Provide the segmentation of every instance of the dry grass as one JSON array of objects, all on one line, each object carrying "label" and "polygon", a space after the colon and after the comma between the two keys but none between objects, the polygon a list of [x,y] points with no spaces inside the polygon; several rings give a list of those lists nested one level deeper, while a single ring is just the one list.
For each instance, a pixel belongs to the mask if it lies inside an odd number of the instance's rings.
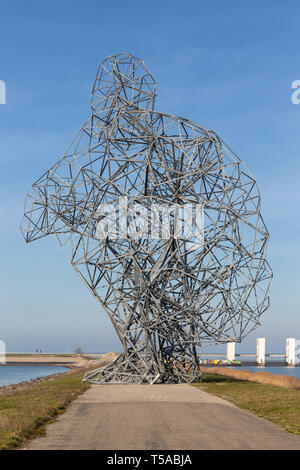
[{"label": "dry grass", "polygon": [[[241,408],[245,409],[259,416],[269,420],[281,426],[288,431],[295,434],[300,435],[300,391],[297,389],[288,389],[282,385],[278,386],[252,382],[245,380],[245,376],[241,379],[234,378],[227,375],[230,370],[222,368],[222,375],[210,373],[214,369],[221,369],[219,368],[209,368],[209,373],[204,373],[203,378],[203,382],[194,385],[207,392],[228,400]],[[234,370],[233,372],[237,373],[242,371]],[[264,373],[257,373],[256,375]]]},{"label": "dry grass", "polygon": [[222,367],[210,367],[208,368],[202,367],[201,370],[207,373],[219,374],[223,376],[230,377],[240,380],[245,380],[262,384],[278,386],[290,389],[296,390],[300,390],[300,380],[296,377],[292,376],[288,376],[284,374],[279,375],[266,372],[253,372],[237,368],[233,369]]},{"label": "dry grass", "polygon": [[65,410],[68,404],[80,394],[90,387],[90,385],[81,381],[84,375],[83,371],[75,371],[67,374],[61,377],[35,384],[31,384],[24,388],[19,389],[0,397],[0,449],[10,449],[21,446],[26,440],[44,434],[45,424],[51,421]]}]

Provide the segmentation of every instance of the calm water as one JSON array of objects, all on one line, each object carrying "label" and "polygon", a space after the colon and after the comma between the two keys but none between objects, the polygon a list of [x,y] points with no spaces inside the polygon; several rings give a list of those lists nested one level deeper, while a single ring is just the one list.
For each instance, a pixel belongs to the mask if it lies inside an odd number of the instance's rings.
[{"label": "calm water", "polygon": [[[300,378],[300,366],[292,367],[282,366],[284,367],[276,366],[265,367],[255,366],[242,366],[241,369],[247,370],[253,372],[267,372],[277,374],[283,374],[291,376],[295,376],[299,378]],[[241,368],[237,368],[238,370]]]},{"label": "calm water", "polygon": [[2,386],[19,383],[25,381],[42,377],[58,373],[61,373],[70,370],[70,369],[60,366],[0,366],[0,387]]}]

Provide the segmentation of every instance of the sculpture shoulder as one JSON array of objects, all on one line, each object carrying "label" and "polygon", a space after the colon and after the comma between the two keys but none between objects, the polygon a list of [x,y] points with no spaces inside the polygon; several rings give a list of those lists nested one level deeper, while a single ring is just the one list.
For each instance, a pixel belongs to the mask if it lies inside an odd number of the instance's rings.
[{"label": "sculpture shoulder", "polygon": [[215,132],[203,126],[201,126],[187,119],[174,115],[143,109],[136,107],[124,107],[119,113],[118,118],[115,123],[115,127],[119,133],[114,134],[117,139],[119,135],[125,136],[128,133],[133,133],[138,137],[143,138],[147,137],[167,139],[175,141],[181,140],[181,142],[194,140],[203,143],[203,139],[207,141],[215,142],[219,146],[221,143],[221,139]]}]

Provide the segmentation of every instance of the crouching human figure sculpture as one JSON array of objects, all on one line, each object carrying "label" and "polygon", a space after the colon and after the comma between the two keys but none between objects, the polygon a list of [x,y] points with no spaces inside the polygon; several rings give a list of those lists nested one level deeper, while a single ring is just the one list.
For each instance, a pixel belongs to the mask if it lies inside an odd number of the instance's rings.
[{"label": "crouching human figure sculpture", "polygon": [[268,307],[271,272],[265,256],[269,235],[260,213],[260,196],[255,180],[242,163],[214,132],[185,119],[155,111],[156,83],[143,61],[125,53],[108,57],[99,67],[92,93],[91,114],[62,158],[34,183],[28,194],[22,224],[22,231],[27,243],[53,233],[67,252],[72,265],[109,317],[122,344],[123,352],[112,364],[87,374],[84,379],[93,383],[163,383],[193,382],[201,378],[197,349],[202,345],[238,341],[260,324],[260,317]]}]

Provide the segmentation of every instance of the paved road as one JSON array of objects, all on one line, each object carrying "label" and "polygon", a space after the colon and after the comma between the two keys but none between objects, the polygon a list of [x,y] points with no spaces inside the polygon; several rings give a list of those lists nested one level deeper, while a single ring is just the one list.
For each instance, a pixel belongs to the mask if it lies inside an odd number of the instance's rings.
[{"label": "paved road", "polygon": [[189,385],[181,384],[177,385],[94,385],[71,404],[66,413],[60,416],[56,422],[48,425],[46,436],[32,441],[26,449],[99,449],[103,450],[144,449],[152,450],[161,449],[169,450],[210,449],[300,449],[300,436],[292,435],[276,425],[236,407],[230,403]]}]

